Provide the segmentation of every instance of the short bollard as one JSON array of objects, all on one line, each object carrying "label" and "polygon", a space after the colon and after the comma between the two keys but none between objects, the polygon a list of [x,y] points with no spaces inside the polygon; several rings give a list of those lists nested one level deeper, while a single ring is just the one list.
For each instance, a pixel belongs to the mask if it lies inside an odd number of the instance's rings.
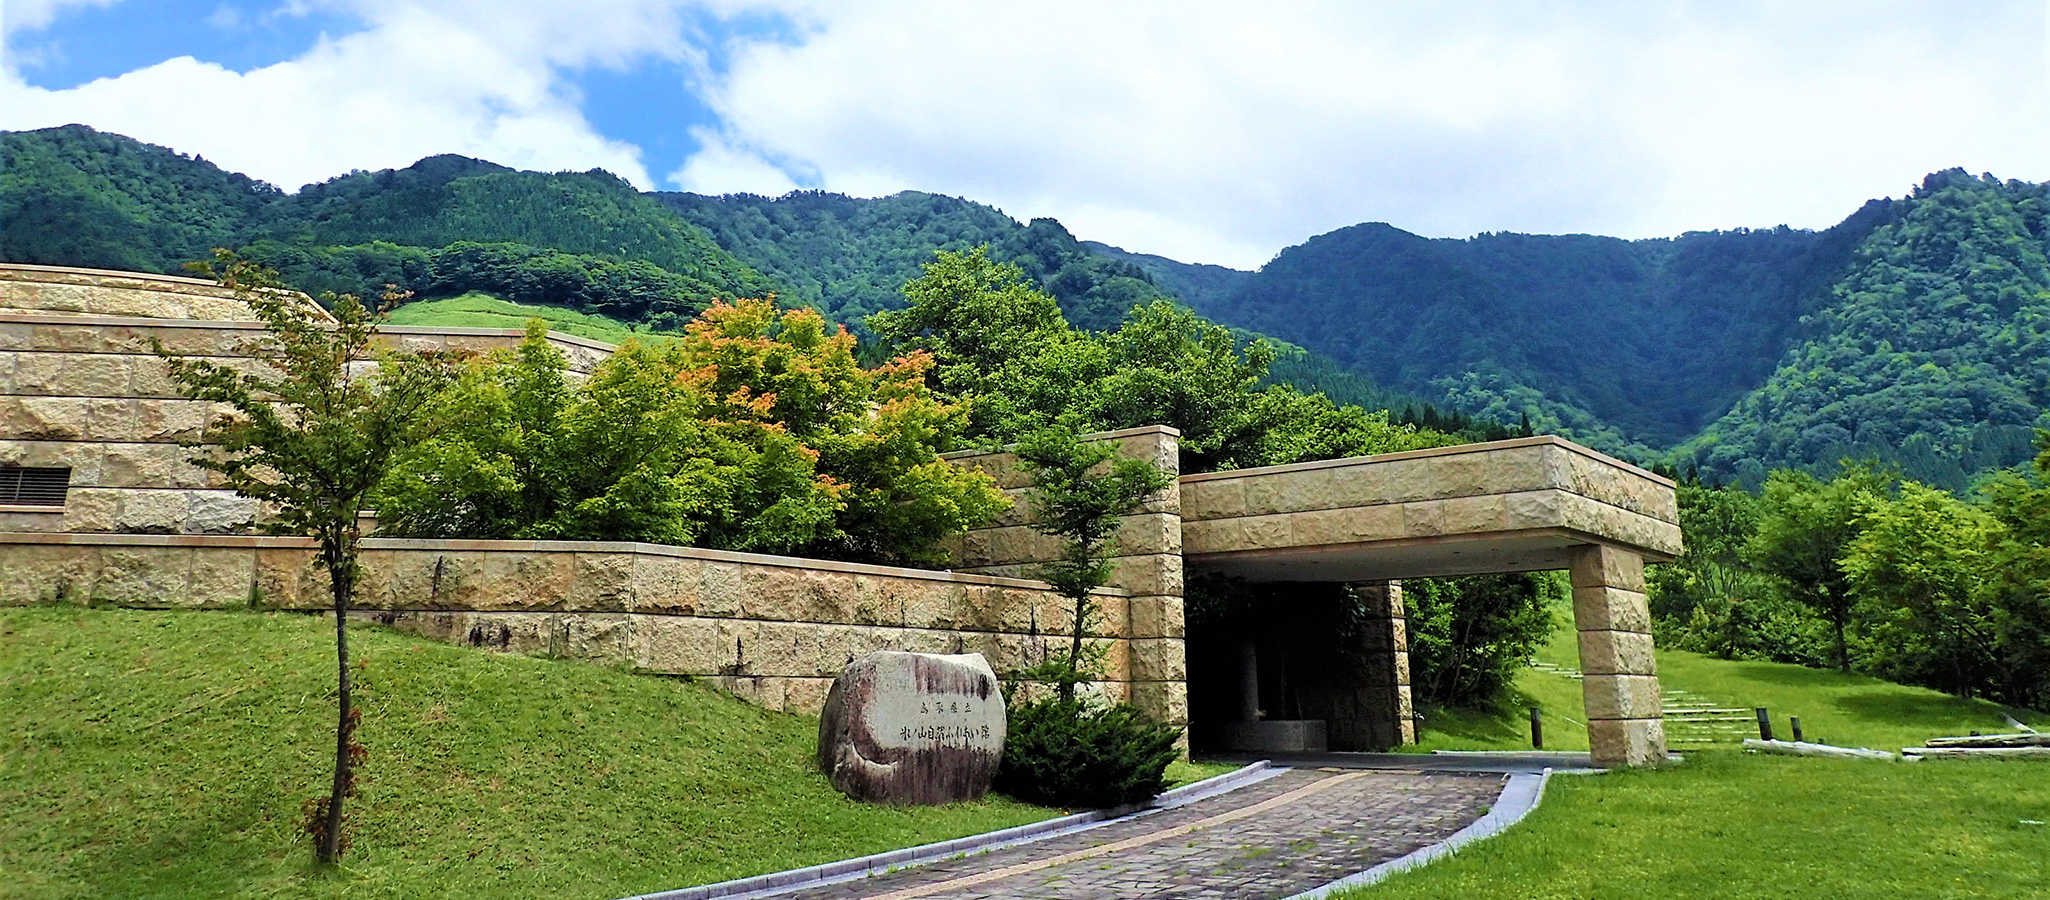
[{"label": "short bollard", "polygon": [[1541,715],[1541,707],[1534,706],[1529,708],[1531,739],[1534,749],[1543,750],[1543,729]]},{"label": "short bollard", "polygon": [[1804,742],[1804,737],[1800,717],[1796,716],[1790,716],[1790,724],[1793,740],[1796,742]]},{"label": "short bollard", "polygon": [[1755,708],[1760,740],[1772,741],[1774,737],[1768,709],[1764,707]]}]

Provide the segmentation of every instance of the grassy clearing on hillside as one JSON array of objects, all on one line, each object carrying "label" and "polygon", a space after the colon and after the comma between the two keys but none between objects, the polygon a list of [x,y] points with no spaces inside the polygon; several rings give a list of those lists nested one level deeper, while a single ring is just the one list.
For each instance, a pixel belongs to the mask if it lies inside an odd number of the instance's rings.
[{"label": "grassy clearing on hillside", "polygon": [[0,611],[0,897],[619,897],[827,861],[1035,821],[1053,812],[998,799],[940,808],[877,808],[843,799],[812,768],[815,719],[753,708],[710,687],[594,666],[450,647],[371,627],[352,630],[367,760],[352,811],[354,845],[333,875],[313,870],[309,843],[296,829],[301,802],[324,791],[333,760],[332,625],[309,615],[220,612],[161,612],[41,607]]},{"label": "grassy clearing on hillside", "polygon": [[1902,763],[1784,758],[1718,751],[1696,755],[1674,769],[1553,777],[1541,806],[1511,831],[1462,850],[1453,857],[1344,896],[1361,900],[1458,897],[1464,900],[1600,900],[1634,898],[1742,900],[1791,897],[2018,898],[2050,896],[2050,824],[2050,768],[2042,763],[1993,761]]},{"label": "grassy clearing on hillside", "polygon": [[635,330],[625,323],[605,316],[584,313],[560,307],[518,304],[481,293],[472,292],[451,298],[406,303],[391,311],[389,323],[394,325],[523,329],[530,318],[542,318],[551,330],[616,344],[632,337],[643,341],[662,340],[663,336]]},{"label": "grassy clearing on hillside", "polygon": [[[1776,737],[1787,738],[1787,716],[1800,716],[1807,741],[1898,751],[1902,746],[1919,746],[1930,737],[2008,730],[2001,713],[2038,727],[2050,726],[2050,714],[2003,707],[1984,700],[1966,700],[1935,691],[1864,676],[1778,663],[1722,660],[1691,652],[1659,649],[1657,659],[1662,689],[1688,691],[1720,706],[1740,708],[1768,707],[1775,721]],[[1426,710],[1415,752],[1443,749],[1510,750],[1529,749],[1528,706],[1543,708],[1546,749],[1586,750],[1587,743],[1580,681],[1552,672],[1526,668],[1515,677],[1510,696],[1491,708]],[[1577,640],[1569,610],[1561,609],[1552,639],[1534,655],[1537,662],[1578,669]]]}]

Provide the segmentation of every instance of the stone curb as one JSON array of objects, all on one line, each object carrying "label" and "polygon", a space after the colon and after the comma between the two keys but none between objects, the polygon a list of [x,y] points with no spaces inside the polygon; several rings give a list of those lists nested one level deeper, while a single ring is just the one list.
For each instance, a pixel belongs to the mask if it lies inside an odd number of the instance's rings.
[{"label": "stone curb", "polygon": [[1516,823],[1539,805],[1545,786],[1555,771],[1548,767],[1540,774],[1511,774],[1500,796],[1487,814],[1446,839],[1355,874],[1291,896],[1284,900],[1320,900],[1341,891],[1372,885],[1397,873],[1421,866],[1454,852],[1465,845],[1498,834]]},{"label": "stone curb", "polygon": [[1149,803],[1080,813],[1007,829],[819,865],[694,887],[636,895],[625,900],[748,900],[823,886],[967,855],[984,853],[1088,830],[1123,819],[1168,810],[1266,780],[1285,772],[1263,760],[1230,772],[1163,792]]}]

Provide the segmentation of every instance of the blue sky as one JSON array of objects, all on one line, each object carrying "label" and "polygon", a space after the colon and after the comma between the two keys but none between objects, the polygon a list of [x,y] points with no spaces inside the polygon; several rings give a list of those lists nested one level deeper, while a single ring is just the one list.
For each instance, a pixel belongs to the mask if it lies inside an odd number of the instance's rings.
[{"label": "blue sky", "polygon": [[83,123],[189,152],[290,189],[350,170],[403,166],[430,153],[456,152],[537,170],[607,168],[646,188],[775,194],[804,186],[867,196],[914,188],[983,200],[1019,217],[1055,215],[1080,236],[1174,257],[1250,268],[1308,236],[1361,221],[1384,221],[1434,237],[1504,230],[1658,236],[1705,228],[1831,225],[1869,197],[1900,194],[1927,172],[1951,166],[2050,181],[2050,29],[2042,2],[1655,0],[1574,3],[1245,2],[964,4],[924,0],[622,0],[578,4],[541,0],[4,0],[5,56],[0,58],[0,129]]}]

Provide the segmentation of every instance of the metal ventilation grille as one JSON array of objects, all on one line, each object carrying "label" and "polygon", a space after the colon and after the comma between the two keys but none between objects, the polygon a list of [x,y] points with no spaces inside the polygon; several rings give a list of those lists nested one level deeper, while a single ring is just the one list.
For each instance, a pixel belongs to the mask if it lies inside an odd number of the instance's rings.
[{"label": "metal ventilation grille", "polygon": [[69,484],[70,468],[59,468],[0,466],[0,505],[34,506],[60,508],[64,507]]}]

